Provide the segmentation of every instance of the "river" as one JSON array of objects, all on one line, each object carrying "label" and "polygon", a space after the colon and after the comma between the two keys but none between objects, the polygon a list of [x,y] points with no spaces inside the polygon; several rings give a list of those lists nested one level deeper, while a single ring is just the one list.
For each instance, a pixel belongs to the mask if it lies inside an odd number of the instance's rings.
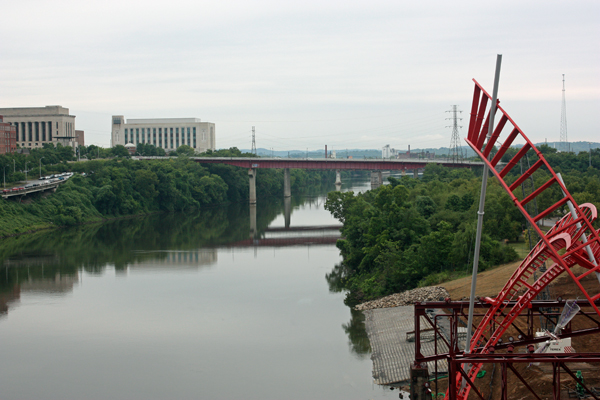
[{"label": "river", "polygon": [[[341,260],[339,252],[330,239],[334,231],[264,232],[268,228],[286,226],[284,199],[260,200],[254,212],[246,203],[185,214],[162,214],[26,235],[0,241],[0,399],[367,399],[398,398],[398,392],[372,384],[370,350],[360,315],[343,304],[344,293],[331,289],[326,277]],[[294,196],[291,201],[290,227],[340,224],[324,209],[326,189],[314,195]],[[364,179],[343,189],[364,190],[369,186]],[[258,235],[251,239],[250,229],[256,229]]]}]

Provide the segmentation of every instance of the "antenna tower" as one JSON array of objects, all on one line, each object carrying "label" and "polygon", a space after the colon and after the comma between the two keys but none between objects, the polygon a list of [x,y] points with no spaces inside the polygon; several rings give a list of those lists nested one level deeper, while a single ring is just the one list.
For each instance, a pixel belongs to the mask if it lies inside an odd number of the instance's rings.
[{"label": "antenna tower", "polygon": [[570,151],[567,133],[566,105],[565,88],[565,76],[566,75],[562,74],[563,78],[562,99],[561,115],[560,136],[560,147],[561,151],[565,151],[566,152]]},{"label": "antenna tower", "polygon": [[256,127],[252,126],[252,140],[251,153],[254,153],[252,154],[257,155],[257,153],[255,141],[255,128]]},{"label": "antenna tower", "polygon": [[463,119],[458,117],[458,113],[463,113],[459,110],[457,105],[453,105],[451,110],[445,112],[453,113],[451,118],[445,118],[452,120],[454,123],[450,126],[445,126],[453,128],[451,142],[449,150],[448,159],[455,163],[460,162],[464,159],[464,155],[461,146],[460,137],[458,129],[463,127],[458,125],[458,121]]}]

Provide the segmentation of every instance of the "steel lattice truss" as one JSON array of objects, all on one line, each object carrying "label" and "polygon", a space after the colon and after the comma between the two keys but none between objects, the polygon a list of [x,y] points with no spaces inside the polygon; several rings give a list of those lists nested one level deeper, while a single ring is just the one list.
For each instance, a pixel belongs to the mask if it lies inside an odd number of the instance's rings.
[{"label": "steel lattice truss", "polygon": [[[470,354],[490,354],[508,328],[546,286],[562,273],[569,275],[599,317],[600,311],[595,303],[600,297],[600,284],[592,294],[584,288],[581,281],[588,275],[600,272],[600,268],[595,261],[600,257],[600,237],[591,224],[597,217],[597,210],[593,204],[578,205],[540,152],[498,103],[496,111],[502,115],[492,133],[488,136],[491,97],[475,79],[475,86],[467,142],[487,166],[510,196],[513,202],[537,232],[541,239],[515,271],[496,298],[485,298],[490,306],[473,335],[470,344]],[[468,398],[472,383],[481,366],[481,362],[474,361],[468,371],[457,372],[455,388],[450,395],[461,400]],[[527,203],[557,185],[566,196],[536,215],[529,214],[525,207]],[[543,167],[549,172],[551,178],[522,200],[512,193],[537,170]],[[517,179],[509,184],[505,179],[508,174],[531,149],[539,159]],[[561,219],[547,232],[542,231],[536,223],[571,202],[575,215],[569,213]],[[526,143],[502,169],[496,169],[509,147],[518,139]],[[553,264],[532,283],[531,279],[534,274],[549,259]],[[583,267],[584,273],[578,273],[572,269],[577,265]],[[492,155],[493,146],[498,146],[498,151]]]}]

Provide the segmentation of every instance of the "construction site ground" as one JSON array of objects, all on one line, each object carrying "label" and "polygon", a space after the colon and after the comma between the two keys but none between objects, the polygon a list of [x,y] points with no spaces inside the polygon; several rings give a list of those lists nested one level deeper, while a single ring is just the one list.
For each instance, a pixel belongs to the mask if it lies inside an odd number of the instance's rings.
[{"label": "construction site ground", "polygon": [[[503,287],[519,264],[518,262],[505,265],[480,273],[477,279],[476,297],[495,297]],[[541,399],[552,399],[552,370],[550,365],[531,366],[524,364],[514,364],[516,368]],[[501,389],[501,376],[500,365],[496,366],[493,374],[494,365],[484,365],[485,377],[476,379],[476,385],[486,399],[500,399]],[[554,299],[559,296],[565,299],[584,299],[579,289],[567,274],[563,272],[550,286],[550,296]],[[446,288],[450,294],[452,300],[459,300],[467,298],[470,294],[471,284],[471,278],[467,277],[444,283],[440,285]],[[576,352],[600,352],[600,334],[594,334],[572,338],[572,345]],[[600,388],[600,365],[594,365],[580,363],[569,366],[573,371],[582,370],[586,385]],[[508,398],[522,400],[537,398],[529,392],[516,376],[508,371]],[[575,389],[575,381],[565,372],[561,370],[562,399],[569,399],[569,389]],[[600,283],[593,273],[582,281],[584,287],[590,293],[600,293]],[[581,317],[577,317],[572,321],[573,329],[579,329],[593,327],[594,323]],[[437,392],[433,386],[434,393],[445,393],[447,386],[447,379],[442,379],[437,382],[438,386]],[[478,399],[477,395],[471,390],[470,399]],[[490,381],[493,375],[493,383]]]}]

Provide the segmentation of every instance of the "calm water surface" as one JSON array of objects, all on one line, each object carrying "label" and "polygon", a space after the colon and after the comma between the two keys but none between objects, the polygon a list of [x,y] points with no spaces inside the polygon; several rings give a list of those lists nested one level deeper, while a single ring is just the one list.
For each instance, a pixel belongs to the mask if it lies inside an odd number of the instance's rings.
[{"label": "calm water surface", "polygon": [[[320,244],[336,232],[265,232],[265,228],[286,226],[284,199],[260,202],[256,208],[256,226],[251,226],[252,210],[246,205],[234,205],[191,214],[167,214],[34,234],[0,241],[0,338],[0,399],[364,399],[399,398],[397,393],[372,384],[369,347],[361,317],[343,304],[344,293],[332,291],[326,277],[341,259],[335,244]],[[309,197],[294,197],[289,205],[291,226],[331,225],[338,224],[323,207],[325,194]],[[276,247],[263,239],[284,239]],[[251,239],[251,228],[258,233]],[[364,181],[358,189],[368,188]]]}]

